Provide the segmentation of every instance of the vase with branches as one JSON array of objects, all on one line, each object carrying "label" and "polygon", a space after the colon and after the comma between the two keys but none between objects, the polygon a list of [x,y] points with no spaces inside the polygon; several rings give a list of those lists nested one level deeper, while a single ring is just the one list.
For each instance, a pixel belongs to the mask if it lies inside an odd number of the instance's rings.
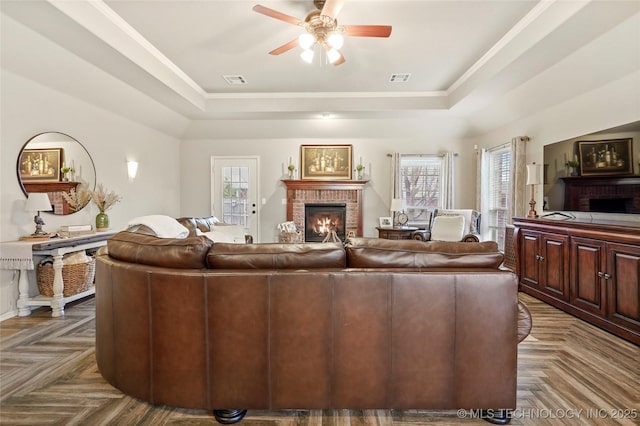
[{"label": "vase with branches", "polygon": [[100,211],[96,218],[96,231],[106,231],[109,227],[109,218],[106,212],[108,210],[121,200],[123,198],[112,191],[107,191],[102,184],[98,184],[96,188],[92,193],[92,201]]},{"label": "vase with branches", "polygon": [[84,207],[91,201],[92,197],[92,192],[86,184],[82,183],[75,188],[73,188],[68,192],[62,192],[63,197],[71,209],[75,212],[80,210]]}]

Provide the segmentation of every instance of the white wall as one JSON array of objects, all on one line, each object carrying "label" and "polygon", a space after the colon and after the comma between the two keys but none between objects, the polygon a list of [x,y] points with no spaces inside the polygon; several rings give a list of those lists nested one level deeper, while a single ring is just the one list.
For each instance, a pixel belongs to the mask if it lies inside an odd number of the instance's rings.
[{"label": "white wall", "polygon": [[[2,197],[0,203],[0,242],[13,240],[34,231],[33,215],[24,211],[25,197],[18,182],[16,164],[19,153],[27,140],[36,134],[49,131],[67,133],[82,143],[93,158],[98,182],[122,196],[123,200],[109,211],[112,228],[121,228],[134,216],[155,213],[178,215],[180,211],[180,140],[148,126],[158,119],[173,128],[187,120],[126,85],[3,15],[2,20],[2,58],[0,120],[2,124],[0,132],[0,185]],[[0,319],[13,315],[17,296],[16,278],[11,271],[0,271]],[[62,224],[94,223],[97,212],[96,206],[91,205],[79,212],[64,216],[42,213],[46,231],[55,231]],[[126,159],[134,159],[140,162],[138,176],[133,183],[127,180]],[[139,121],[123,117],[123,111],[140,108]],[[92,100],[100,97],[113,101],[111,110],[105,109],[105,102]],[[64,91],[63,83],[74,89]],[[32,285],[32,294],[37,289]]]},{"label": "white wall", "polygon": [[[354,162],[358,162],[361,156],[366,169],[365,174],[369,181],[364,190],[363,231],[365,236],[377,236],[376,227],[380,216],[388,216],[391,194],[391,158],[386,155],[394,152],[435,154],[447,150],[460,153],[456,158],[458,182],[465,182],[458,186],[455,196],[455,205],[461,208],[471,208],[474,202],[473,181],[475,174],[475,154],[466,149],[463,141],[454,137],[434,139],[425,133],[424,139],[400,135],[392,139],[375,137],[364,123],[351,122],[349,127],[360,131],[362,138],[341,138],[339,133],[331,137],[291,137],[289,122],[273,122],[270,129],[279,129],[281,138],[247,139],[234,140],[213,138],[188,140],[184,141],[181,148],[182,174],[182,216],[203,216],[211,213],[210,166],[210,156],[239,155],[260,156],[261,174],[259,180],[261,197],[267,202],[260,208],[260,235],[255,236],[258,242],[276,242],[278,233],[275,225],[286,220],[286,206],[281,203],[286,197],[286,186],[280,181],[286,172],[286,164],[290,155],[299,163],[300,144],[352,144]],[[251,127],[253,123],[246,121],[245,126]]]},{"label": "white wall", "polygon": [[[2,199],[0,203],[0,241],[14,240],[25,234],[33,233],[34,226],[32,214],[24,211],[25,196],[22,192],[17,178],[16,161],[23,144],[33,135],[46,131],[59,131],[73,136],[84,145],[92,157],[96,168],[97,182],[122,196],[123,200],[108,211],[111,221],[111,227],[117,229],[123,227],[130,218],[143,214],[160,213],[177,216],[180,211],[180,183],[179,140],[137,124],[112,113],[101,109],[8,72],[2,71],[2,121],[0,154]],[[54,231],[64,224],[93,223],[98,209],[91,203],[90,206],[74,214],[65,216],[42,213],[46,231]],[[0,317],[14,310],[17,293],[15,278],[10,271],[0,271]],[[133,183],[128,181],[126,163],[127,158],[136,159],[140,164],[137,177]]]}]

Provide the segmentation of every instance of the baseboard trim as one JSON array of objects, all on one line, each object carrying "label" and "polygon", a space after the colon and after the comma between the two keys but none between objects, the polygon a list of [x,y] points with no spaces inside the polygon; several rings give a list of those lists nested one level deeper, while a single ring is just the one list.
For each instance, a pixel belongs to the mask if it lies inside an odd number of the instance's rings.
[{"label": "baseboard trim", "polygon": [[0,322],[17,316],[18,315],[18,311],[17,310],[13,310],[0,315]]}]

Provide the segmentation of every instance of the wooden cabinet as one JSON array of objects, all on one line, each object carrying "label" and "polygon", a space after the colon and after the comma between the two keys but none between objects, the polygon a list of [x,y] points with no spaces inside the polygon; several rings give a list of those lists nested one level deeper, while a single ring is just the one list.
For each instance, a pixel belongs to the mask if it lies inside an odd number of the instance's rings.
[{"label": "wooden cabinet", "polygon": [[640,335],[640,247],[618,244],[607,244],[607,270],[603,273],[607,288],[607,319]]},{"label": "wooden cabinet", "polygon": [[567,236],[549,233],[542,233],[537,231],[527,230],[522,232],[522,272],[521,283],[535,291],[540,292],[565,300],[569,300],[569,291],[568,250],[569,245]]},{"label": "wooden cabinet", "polygon": [[605,316],[606,285],[603,271],[607,269],[605,252],[606,246],[605,242],[598,240],[576,237],[572,239],[571,258],[571,282],[570,301],[572,305],[601,316]]},{"label": "wooden cabinet", "polygon": [[560,221],[522,218],[515,220],[514,242],[516,253],[516,271],[519,277],[521,290],[565,311],[607,330],[636,344],[640,344],[640,222],[629,223],[598,221]]}]

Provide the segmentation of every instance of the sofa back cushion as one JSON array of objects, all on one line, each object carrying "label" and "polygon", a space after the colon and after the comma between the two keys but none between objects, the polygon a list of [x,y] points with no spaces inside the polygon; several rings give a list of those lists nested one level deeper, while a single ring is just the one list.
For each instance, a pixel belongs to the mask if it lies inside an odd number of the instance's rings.
[{"label": "sofa back cushion", "polygon": [[202,232],[208,232],[215,224],[220,223],[219,219],[213,216],[207,217],[181,217],[176,220],[189,230],[189,236],[196,236],[196,228]]},{"label": "sofa back cushion", "polygon": [[204,236],[181,238],[161,238],[141,233],[122,231],[109,238],[107,242],[108,252],[111,257],[123,261],[134,263],[171,268],[186,269],[201,269],[206,267],[206,256],[213,242]]},{"label": "sofa back cushion", "polygon": [[346,244],[347,266],[353,268],[488,268],[497,269],[503,261],[503,255],[498,249],[497,243],[492,241],[482,242],[424,242],[412,240],[391,240],[371,238],[350,238]]},{"label": "sofa back cushion", "polygon": [[332,268],[344,268],[346,264],[346,256],[342,243],[290,244],[269,243],[244,245],[240,244],[216,243],[210,248],[206,259],[208,267],[212,269],[305,269]]}]

